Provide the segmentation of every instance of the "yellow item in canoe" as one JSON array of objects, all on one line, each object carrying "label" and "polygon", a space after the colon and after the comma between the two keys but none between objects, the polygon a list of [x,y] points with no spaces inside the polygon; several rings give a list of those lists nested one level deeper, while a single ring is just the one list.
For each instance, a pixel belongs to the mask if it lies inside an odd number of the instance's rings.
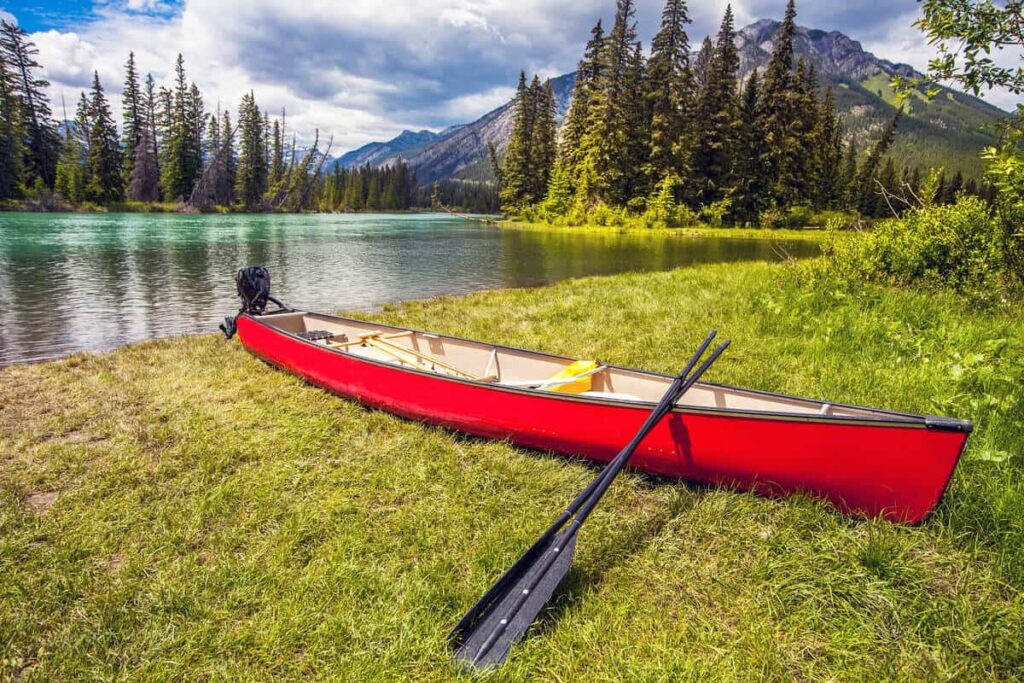
[{"label": "yellow item in canoe", "polygon": [[[593,373],[600,365],[595,361],[575,361],[564,369],[547,380],[550,383],[558,382],[552,386],[544,387],[551,391],[574,394],[579,394],[591,390]],[[574,382],[565,382],[563,381],[586,373],[590,373]]]}]

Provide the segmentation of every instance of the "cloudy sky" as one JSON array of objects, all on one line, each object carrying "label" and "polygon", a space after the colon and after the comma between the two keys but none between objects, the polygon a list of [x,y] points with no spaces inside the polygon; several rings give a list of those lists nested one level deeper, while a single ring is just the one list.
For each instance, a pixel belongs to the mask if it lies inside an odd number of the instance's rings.
[{"label": "cloudy sky", "polygon": [[[19,22],[33,37],[52,88],[55,113],[60,114],[62,92],[70,109],[96,69],[118,111],[124,60],[132,49],[141,72],[151,72],[159,83],[169,83],[176,53],[183,53],[189,77],[200,85],[210,109],[236,106],[244,90],[253,89],[261,106],[275,113],[286,107],[290,129],[309,139],[315,127],[334,136],[335,152],[350,149],[375,139],[386,139],[405,129],[438,128],[469,121],[508,100],[520,68],[549,77],[573,70],[594,20],[602,16],[610,23],[615,0],[217,0],[0,0],[0,13]],[[923,68],[931,52],[912,23],[919,10],[915,0],[804,0],[798,3],[798,23],[809,27],[841,30],[881,57]],[[726,5],[725,0],[690,0],[693,44],[715,30]],[[780,18],[786,0],[740,0],[732,2],[739,27],[763,17]],[[657,27],[662,0],[638,0],[638,25],[646,46]],[[996,105],[1011,107],[1014,99],[1003,95],[990,98]]]}]

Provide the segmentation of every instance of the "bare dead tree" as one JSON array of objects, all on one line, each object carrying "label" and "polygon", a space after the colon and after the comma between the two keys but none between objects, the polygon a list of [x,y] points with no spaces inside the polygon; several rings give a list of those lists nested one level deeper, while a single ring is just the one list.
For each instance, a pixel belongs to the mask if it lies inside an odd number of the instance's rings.
[{"label": "bare dead tree", "polygon": [[230,149],[237,127],[229,128],[229,134],[226,140],[222,140],[214,156],[204,168],[200,177],[194,186],[189,198],[183,206],[182,211],[188,213],[201,212],[210,206],[212,197],[216,192],[216,181],[219,180],[218,174],[222,172],[226,164],[226,153]]}]

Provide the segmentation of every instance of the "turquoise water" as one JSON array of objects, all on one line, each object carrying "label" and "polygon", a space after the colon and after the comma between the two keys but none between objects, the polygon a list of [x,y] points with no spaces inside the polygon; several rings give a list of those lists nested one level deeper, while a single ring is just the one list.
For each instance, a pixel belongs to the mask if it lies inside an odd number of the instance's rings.
[{"label": "turquoise water", "polygon": [[107,350],[126,343],[180,333],[214,331],[221,318],[237,309],[233,275],[241,265],[266,265],[272,274],[274,295],[296,307],[329,312],[341,309],[369,309],[387,302],[495,288],[533,286],[573,277],[631,271],[664,270],[695,263],[778,258],[780,246],[793,256],[816,254],[817,246],[808,242],[772,243],[764,241],[670,236],[504,230],[441,214],[238,215],[0,213],[0,365],[49,359],[82,350]]}]

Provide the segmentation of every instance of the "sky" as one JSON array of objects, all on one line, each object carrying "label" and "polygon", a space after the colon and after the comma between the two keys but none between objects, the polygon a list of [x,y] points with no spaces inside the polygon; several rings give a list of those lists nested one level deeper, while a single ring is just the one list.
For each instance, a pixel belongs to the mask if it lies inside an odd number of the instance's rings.
[{"label": "sky", "polygon": [[[274,114],[286,109],[288,129],[307,142],[318,127],[322,138],[333,135],[335,154],[375,140],[389,139],[404,129],[438,129],[471,121],[510,99],[520,69],[546,77],[573,71],[595,20],[602,17],[610,26],[616,0],[173,0],[0,0],[0,16],[17,21],[32,36],[51,89],[54,113],[60,118],[62,94],[71,116],[80,91],[88,88],[96,69],[117,113],[125,60],[132,49],[141,73],[152,73],[158,84],[170,84],[176,55],[182,52],[188,76],[202,88],[208,109],[236,108],[242,94],[252,88],[261,107]],[[797,0],[799,25],[843,32],[880,57],[923,69],[933,52],[912,24],[920,11],[916,0]],[[706,34],[716,32],[726,0],[690,0],[690,39],[695,46]],[[760,18],[781,18],[786,0],[735,0],[732,4],[739,28]],[[638,0],[637,24],[646,48],[657,27],[663,0]],[[995,105],[1011,109],[1017,98],[1001,92],[987,98]]]}]

